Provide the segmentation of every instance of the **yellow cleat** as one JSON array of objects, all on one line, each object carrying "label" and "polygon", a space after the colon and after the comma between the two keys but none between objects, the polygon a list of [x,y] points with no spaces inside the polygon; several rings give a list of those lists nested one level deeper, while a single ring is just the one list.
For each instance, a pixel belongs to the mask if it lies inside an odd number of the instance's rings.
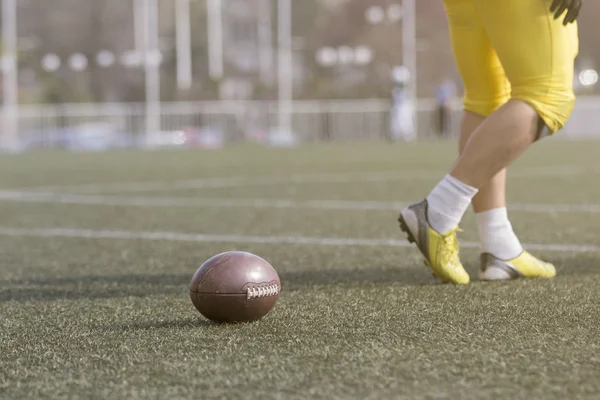
[{"label": "yellow cleat", "polygon": [[467,284],[470,282],[470,278],[460,261],[459,256],[459,247],[456,234],[458,227],[444,234],[441,234],[432,229],[427,218],[427,200],[410,206],[403,210],[399,217],[400,228],[407,234],[409,242],[416,244],[425,258],[425,262],[433,271],[433,275],[439,278],[446,283]]},{"label": "yellow cleat", "polygon": [[506,280],[520,278],[553,278],[556,274],[556,269],[552,264],[539,260],[526,251],[524,251],[517,257],[508,261],[499,259],[488,253],[481,254],[481,259],[480,280]]}]

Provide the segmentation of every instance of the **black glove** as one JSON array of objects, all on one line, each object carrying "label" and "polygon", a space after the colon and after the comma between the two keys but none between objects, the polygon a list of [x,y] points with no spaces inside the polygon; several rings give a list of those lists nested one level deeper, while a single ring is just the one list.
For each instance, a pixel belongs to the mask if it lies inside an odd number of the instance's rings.
[{"label": "black glove", "polygon": [[575,22],[578,16],[584,0],[553,0],[550,10],[552,12],[554,12],[554,19],[558,19],[566,10],[568,10],[565,17],[563,21],[563,25],[567,25],[570,23]]}]

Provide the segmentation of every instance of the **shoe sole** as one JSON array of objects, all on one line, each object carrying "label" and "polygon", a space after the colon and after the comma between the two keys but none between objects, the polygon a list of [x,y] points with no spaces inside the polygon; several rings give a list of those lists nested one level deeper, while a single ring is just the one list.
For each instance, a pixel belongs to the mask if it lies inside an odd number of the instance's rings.
[{"label": "shoe sole", "polygon": [[[398,219],[401,231],[407,235],[407,239],[409,243],[413,244],[417,244],[417,243],[414,236],[410,230],[401,213]],[[431,268],[428,260],[424,255],[425,259],[424,260],[424,264],[431,270],[433,278],[439,279],[446,283],[450,283],[449,282],[439,277]],[[417,247],[422,254],[422,252],[418,244]]]},{"label": "shoe sole", "polygon": [[416,241],[405,220],[401,213],[398,219],[400,226],[400,228],[407,236],[409,243],[415,243],[416,245]]}]

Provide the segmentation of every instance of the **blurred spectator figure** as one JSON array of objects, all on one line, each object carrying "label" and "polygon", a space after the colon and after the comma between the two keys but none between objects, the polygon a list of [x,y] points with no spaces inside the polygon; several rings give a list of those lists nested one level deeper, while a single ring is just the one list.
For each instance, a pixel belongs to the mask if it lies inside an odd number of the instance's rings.
[{"label": "blurred spectator figure", "polygon": [[451,102],[456,94],[456,86],[453,81],[449,79],[445,79],[437,88],[436,97],[436,121],[435,125],[437,130],[437,134],[441,137],[449,137],[450,133],[450,126]]},{"label": "blurred spectator figure", "polygon": [[390,138],[392,141],[402,139],[409,142],[415,138],[415,134],[413,116],[413,111],[414,107],[408,94],[406,88],[410,78],[410,74],[406,68],[401,66],[394,69],[393,73],[393,77],[394,88],[392,93],[393,99],[393,103],[391,113],[391,121]]}]

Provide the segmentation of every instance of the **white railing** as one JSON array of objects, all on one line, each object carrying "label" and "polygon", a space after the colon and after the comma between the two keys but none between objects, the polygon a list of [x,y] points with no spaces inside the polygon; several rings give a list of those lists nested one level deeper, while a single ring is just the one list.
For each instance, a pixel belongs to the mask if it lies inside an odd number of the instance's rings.
[{"label": "white railing", "polygon": [[[146,133],[145,124],[145,108],[143,104],[131,103],[104,103],[98,104],[30,105],[20,107],[18,119],[18,139],[35,147],[52,147],[59,133],[85,126],[103,127],[105,131],[114,131],[134,139],[129,145],[141,144]],[[390,101],[375,99],[371,100],[315,101],[297,101],[293,103],[292,120],[293,131],[301,142],[360,140],[381,140],[388,137],[390,128]],[[247,101],[243,102],[201,102],[161,103],[161,131],[166,132],[206,129],[218,130],[226,141],[246,140],[258,137],[276,126],[278,109],[276,102]],[[583,97],[578,100],[570,120],[561,136],[568,138],[600,138],[600,97]],[[419,139],[435,138],[435,103],[431,100],[421,100],[417,107],[417,130]],[[450,118],[453,134],[459,131],[461,103],[457,101]]]}]

